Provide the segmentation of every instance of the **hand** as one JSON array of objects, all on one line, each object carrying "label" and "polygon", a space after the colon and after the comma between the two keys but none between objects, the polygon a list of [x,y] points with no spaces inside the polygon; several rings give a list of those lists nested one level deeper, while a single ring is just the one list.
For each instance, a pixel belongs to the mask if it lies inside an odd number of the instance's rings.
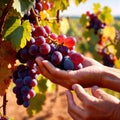
[{"label": "hand", "polygon": [[81,107],[76,105],[75,101],[74,101],[72,93],[69,90],[66,92],[68,104],[68,111],[71,116],[74,120],[119,120],[120,118],[120,107],[119,100],[115,97],[106,93],[98,88],[99,87],[94,87],[92,88],[92,92],[93,96],[92,96],[85,92],[85,91],[80,85],[76,84],[75,83],[72,87],[76,94],[78,98],[82,103],[83,106]]},{"label": "hand", "polygon": [[71,89],[71,86],[76,83],[78,83],[85,87],[89,87],[95,85],[99,85],[100,87],[102,78],[102,74],[104,67],[104,66],[98,62],[90,58],[84,57],[83,55],[84,59],[84,60],[82,64],[83,66],[83,68],[79,70],[69,71],[61,70],[55,67],[49,62],[46,60],[42,60],[44,59],[40,57],[36,58],[36,61],[38,64],[39,69],[41,73],[42,74],[47,78],[53,82],[63,86],[67,88]]}]

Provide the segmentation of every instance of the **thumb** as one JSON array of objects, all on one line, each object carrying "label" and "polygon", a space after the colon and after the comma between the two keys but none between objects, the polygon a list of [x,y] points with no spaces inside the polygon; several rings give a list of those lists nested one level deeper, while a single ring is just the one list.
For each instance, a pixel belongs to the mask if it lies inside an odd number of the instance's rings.
[{"label": "thumb", "polygon": [[97,98],[102,99],[104,100],[113,102],[113,101],[117,103],[119,103],[119,99],[107,93],[102,90],[97,86],[93,86],[91,90],[93,96]]},{"label": "thumb", "polygon": [[97,86],[93,86],[91,90],[93,96],[97,98],[105,99],[109,94],[108,94],[102,90]]}]

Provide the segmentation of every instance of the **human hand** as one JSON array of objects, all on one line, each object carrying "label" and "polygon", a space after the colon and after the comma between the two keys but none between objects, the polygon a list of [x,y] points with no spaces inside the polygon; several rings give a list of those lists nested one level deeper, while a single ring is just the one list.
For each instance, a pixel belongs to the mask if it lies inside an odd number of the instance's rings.
[{"label": "human hand", "polygon": [[67,88],[71,89],[71,86],[76,83],[78,83],[85,87],[89,87],[94,85],[98,85],[100,86],[102,78],[100,77],[102,77],[103,65],[96,61],[90,58],[84,57],[83,55],[83,59],[84,59],[82,63],[83,67],[82,69],[78,70],[73,70],[75,71],[69,70],[71,71],[60,70],[60,69],[53,66],[49,61],[45,60],[42,60],[44,59],[40,57],[36,58],[36,62],[37,62],[39,68],[38,69],[40,70],[41,74],[42,74],[47,78],[53,82],[63,86]]},{"label": "human hand", "polygon": [[120,102],[117,98],[113,96],[108,94],[94,86],[92,89],[92,96],[87,93],[86,92],[80,85],[76,84],[75,83],[72,87],[76,94],[78,98],[82,103],[83,106],[82,107],[77,105],[76,104],[73,97],[72,93],[69,90],[66,92],[68,104],[68,111],[71,116],[74,120],[119,120],[120,118],[120,106],[119,102]]}]

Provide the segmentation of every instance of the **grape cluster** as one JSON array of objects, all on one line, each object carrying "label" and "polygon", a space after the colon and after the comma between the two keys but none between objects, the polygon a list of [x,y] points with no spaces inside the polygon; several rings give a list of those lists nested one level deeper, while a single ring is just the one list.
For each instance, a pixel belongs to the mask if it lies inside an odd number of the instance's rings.
[{"label": "grape cluster", "polygon": [[34,86],[37,85],[37,81],[36,80],[37,76],[36,75],[40,74],[37,69],[36,67],[37,65],[35,61],[36,57],[42,57],[46,60],[50,61],[53,65],[61,69],[66,70],[75,70],[80,69],[82,68],[82,64],[83,58],[81,54],[77,53],[74,49],[76,41],[76,39],[75,38],[71,36],[67,36],[63,34],[57,35],[56,34],[51,32],[50,28],[47,26],[36,26],[38,27],[33,26],[34,28],[32,32],[32,36],[30,41],[28,42],[27,43],[25,47],[20,49],[17,53],[16,57],[22,64],[17,67],[13,74],[13,81],[15,84],[15,88],[14,86],[13,92],[16,94],[17,100],[18,105],[23,105],[24,107],[28,107],[30,103],[30,101],[29,103],[30,98],[35,96],[35,93],[33,89]]},{"label": "grape cluster", "polygon": [[97,31],[104,28],[105,27],[105,23],[104,23],[100,20],[99,20],[98,16],[93,13],[91,13],[88,11],[87,10],[86,14],[89,20],[89,25],[87,27],[88,29],[92,29],[91,28],[95,30],[95,33],[97,33]]},{"label": "grape cluster", "polygon": [[34,88],[37,84],[37,82],[35,78],[36,72],[31,69],[28,68],[30,67],[23,65],[19,65],[15,71],[13,73],[13,82],[15,83],[15,87],[13,88],[13,92],[16,94],[17,102],[18,105],[23,105],[24,107],[28,107],[30,103],[29,99],[30,101],[30,97],[31,98],[35,96],[35,91],[33,90],[33,86]]},{"label": "grape cluster", "polygon": [[40,19],[40,15],[39,17],[40,12],[45,10],[49,10],[53,7],[53,3],[48,1],[42,0],[36,0],[35,3],[35,4],[34,8],[27,12],[24,17],[23,19],[25,20],[26,19],[30,19],[28,20],[32,23],[36,23],[36,16],[39,20]]}]

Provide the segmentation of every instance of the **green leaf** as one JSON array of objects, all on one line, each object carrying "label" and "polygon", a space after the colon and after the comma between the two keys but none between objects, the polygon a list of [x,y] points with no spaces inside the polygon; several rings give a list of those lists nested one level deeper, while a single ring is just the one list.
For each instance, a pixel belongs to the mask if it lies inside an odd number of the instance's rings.
[{"label": "green leaf", "polygon": [[23,22],[22,26],[24,31],[23,32],[23,37],[22,37],[20,46],[21,48],[25,47],[27,41],[31,41],[30,40],[32,29],[32,28],[28,20],[27,20]]},{"label": "green leaf", "polygon": [[32,29],[31,31],[31,26],[29,22],[29,21],[26,20],[26,22],[25,20],[21,26],[21,20],[15,17],[10,17],[12,18],[9,18],[6,22],[4,30],[4,39],[6,40],[10,40],[15,48],[17,49],[22,48],[26,45],[26,42],[30,40],[31,33]]},{"label": "green leaf", "polygon": [[82,14],[82,15],[79,20],[79,21],[83,28],[84,27],[87,25],[88,21],[88,20],[85,14]]},{"label": "green leaf", "polygon": [[100,15],[99,16],[100,20],[101,20],[106,23],[109,24],[113,23],[114,19],[111,13],[111,11],[112,11],[109,7],[105,6],[102,11]]},{"label": "green leaf", "polygon": [[14,0],[13,7],[15,9],[20,13],[22,17],[23,17],[26,12],[32,8],[34,4],[34,0]]},{"label": "green leaf", "polygon": [[27,111],[29,115],[30,117],[31,115],[31,117],[35,115],[42,110],[42,107],[44,103],[46,98],[45,94],[37,93],[35,97],[30,100],[30,105],[27,110]]},{"label": "green leaf", "polygon": [[45,93],[47,91],[47,87],[46,83],[47,85],[47,80],[44,76],[40,75],[39,75],[37,79],[38,84],[35,88],[35,91],[39,93]]}]

